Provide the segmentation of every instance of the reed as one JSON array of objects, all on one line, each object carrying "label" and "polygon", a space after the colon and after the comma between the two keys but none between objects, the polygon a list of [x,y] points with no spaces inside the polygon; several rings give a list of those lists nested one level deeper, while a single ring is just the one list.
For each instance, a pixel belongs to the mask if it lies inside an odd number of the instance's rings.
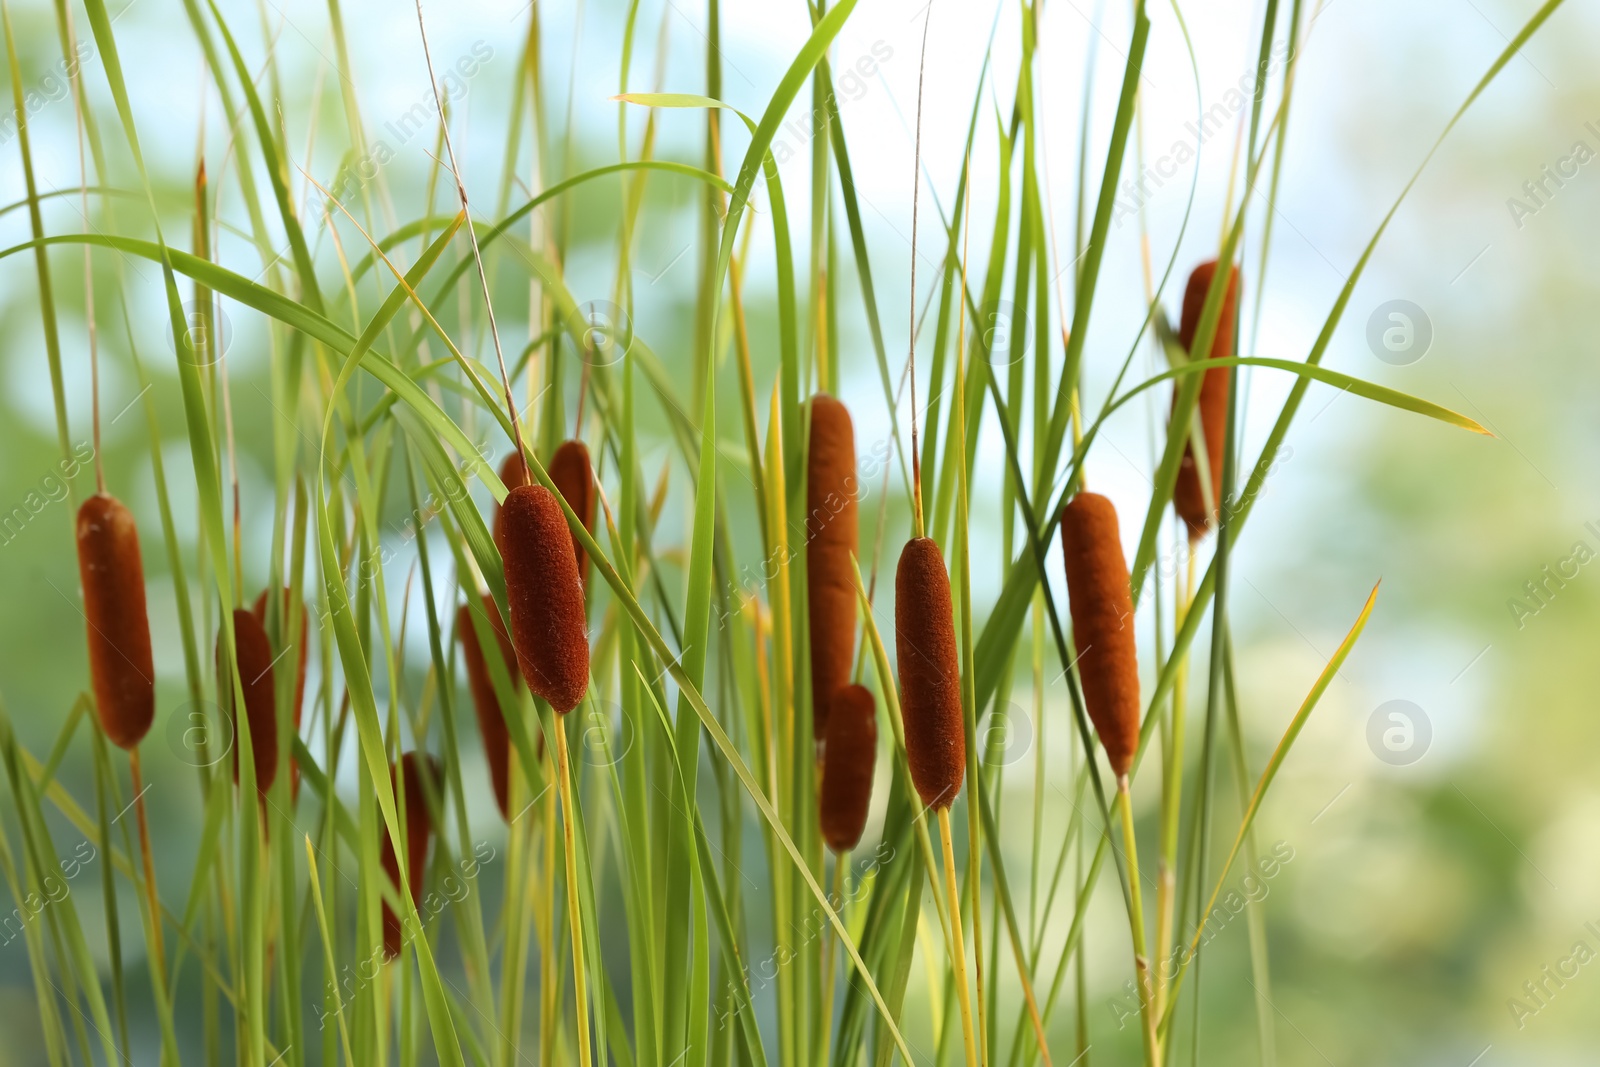
[{"label": "reed", "polygon": [[114,497],[102,492],[89,497],[78,510],[76,522],[77,549],[87,628],[90,672],[96,711],[103,731],[115,745],[132,751],[147,733],[154,719],[154,669],[141,556],[136,525],[130,511]]},{"label": "reed", "polygon": [[913,784],[925,806],[942,810],[950,807],[963,786],[966,767],[966,748],[950,581],[940,549],[931,538],[912,538],[901,552],[896,575],[895,624],[897,661],[908,764]]},{"label": "reed", "polygon": [[[582,441],[574,439],[563,442],[554,452],[548,467],[549,476],[564,500],[580,520],[585,530],[592,535],[595,527],[598,493],[589,451]],[[590,561],[576,534],[568,532],[582,585],[587,592],[590,567]]]},{"label": "reed", "polygon": [[[462,646],[464,663],[495,798],[503,817],[509,820],[510,760],[511,745],[505,711],[499,700],[474,624],[472,607],[464,603],[457,611],[456,628]],[[481,597],[483,615],[493,628],[495,642],[514,689],[521,684],[515,652],[494,599],[486,594]]]},{"label": "reed", "polygon": [[[1227,412],[1231,385],[1230,368],[1215,368],[1204,372],[1196,410],[1205,443],[1211,498],[1209,507],[1192,444],[1186,447],[1174,488],[1173,507],[1187,525],[1191,542],[1203,538],[1215,521],[1221,492]],[[1192,351],[1204,306],[1219,264],[1214,260],[1200,264],[1191,274],[1184,293],[1179,339],[1192,358],[1223,358],[1235,355],[1235,330],[1239,292],[1238,268],[1230,269],[1216,333],[1208,357],[1197,357]]]},{"label": "reed", "polygon": [[[422,777],[424,760],[432,764],[432,759],[412,751],[404,754],[391,768],[391,783],[398,800],[403,795],[406,848],[406,872],[413,906],[420,908],[428,847],[433,831]],[[383,953],[388,960],[398,957],[405,943],[403,923],[388,904],[384,904],[382,919]],[[399,864],[390,835],[381,832],[380,863],[396,890],[401,887]],[[437,766],[430,766],[429,771],[435,784],[440,780]]]},{"label": "reed", "polygon": [[513,645],[523,677],[532,692],[563,714],[575,708],[585,694],[589,678],[589,651],[582,585],[571,549],[571,534],[556,497],[541,484],[518,486],[507,495],[498,519],[496,540],[504,565]]},{"label": "reed", "polygon": [[[275,707],[274,658],[265,629],[253,613],[243,609],[234,609],[231,614],[237,657],[238,674],[243,694],[245,728],[249,730],[258,793],[264,796],[273,784],[277,769],[279,744]],[[239,781],[240,721],[232,683],[224,661],[224,644],[220,633],[217,642],[217,656],[220,702],[233,723],[234,741],[232,747],[234,783]]]},{"label": "reed", "polygon": [[856,459],[852,421],[845,404],[824,393],[812,397],[807,466],[806,562],[814,738],[821,743],[827,737],[831,703],[849,682],[855,642],[857,608],[853,577],[853,557],[859,543]]},{"label": "reed", "polygon": [[[297,738],[302,723],[304,694],[308,664],[309,613],[301,609],[296,669],[291,708],[291,721],[294,734]],[[291,801],[297,801],[301,778],[299,765],[294,755],[291,737],[289,761]],[[264,628],[267,621],[267,590],[262,590],[252,606],[252,614]],[[280,617],[280,626],[287,626],[292,602],[292,591],[286,586],[282,591],[283,601]]]},{"label": "reed", "polygon": [[1080,492],[1062,509],[1061,534],[1074,639],[1077,650],[1076,668],[1081,682],[1085,707],[1117,778],[1127,776],[1138,748],[1141,713],[1134,619],[1128,573],[1121,545],[1117,514],[1109,498],[1095,493]]},{"label": "reed", "polygon": [[871,799],[878,738],[874,697],[871,691],[860,685],[847,685],[834,693],[829,720],[819,790],[819,825],[824,840],[835,853],[846,854],[858,845],[865,827]]}]

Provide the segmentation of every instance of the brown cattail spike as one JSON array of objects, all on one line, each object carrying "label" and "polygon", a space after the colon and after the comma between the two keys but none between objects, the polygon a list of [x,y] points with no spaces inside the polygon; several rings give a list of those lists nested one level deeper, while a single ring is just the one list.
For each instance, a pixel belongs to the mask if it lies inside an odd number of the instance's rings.
[{"label": "brown cattail spike", "polygon": [[[1221,493],[1227,415],[1231,377],[1228,367],[1205,371],[1194,417],[1199,419],[1205,441],[1213,501],[1217,500]],[[1217,510],[1207,508],[1205,495],[1191,445],[1186,445],[1174,490],[1174,508],[1189,528],[1191,541],[1203,537],[1215,519]],[[1185,291],[1179,339],[1192,358],[1206,358],[1192,352],[1206,298],[1217,268],[1217,261],[1209,261],[1198,266],[1191,275]],[[1235,327],[1239,282],[1237,268],[1231,268],[1223,297],[1220,318],[1208,358],[1225,358],[1235,355]]]},{"label": "brown cattail spike", "polygon": [[[510,742],[506,716],[494,687],[491,674],[476,632],[473,608],[464,604],[459,608],[456,620],[469,684],[495,797],[503,816],[509,820],[509,798]],[[513,647],[494,600],[486,595],[482,597],[483,616],[491,625],[497,647],[514,689],[521,683]]]},{"label": "brown cattail spike", "polygon": [[76,522],[76,537],[86,620],[91,677],[100,725],[109,739],[123,749],[133,749],[150,729],[154,714],[154,668],[137,529],[130,511],[111,495],[102,493],[89,497],[79,509]]},{"label": "brown cattail spike", "polygon": [[[427,851],[432,831],[432,822],[428,811],[422,776],[422,758],[415,752],[408,752],[391,768],[392,784],[395,790],[397,805],[404,803],[407,859],[407,874],[413,906],[420,909]],[[403,944],[402,922],[386,903],[383,909],[383,947],[386,958],[393,959],[399,955]],[[383,831],[380,853],[382,866],[395,887],[400,888],[398,863],[390,836]],[[439,785],[438,765],[429,759],[429,768],[435,788]]]},{"label": "brown cattail spike", "polygon": [[[296,737],[301,726],[308,657],[308,635],[309,613],[302,611],[299,631],[297,665],[291,708],[293,729]],[[252,607],[252,614],[264,627],[267,620],[267,590],[262,590]],[[291,800],[297,799],[300,782],[300,772],[292,751],[292,741],[289,762],[291,780]],[[291,590],[285,586],[283,590],[283,602],[280,618],[280,627],[287,625],[291,602]]]},{"label": "brown cattail spike", "polygon": [[1140,700],[1133,611],[1128,573],[1122,548],[1116,511],[1106,496],[1085,492],[1079,494],[1063,508],[1061,530],[1078,672],[1085,704],[1114,772],[1120,778],[1128,774],[1140,740]]},{"label": "brown cattail spike", "polygon": [[[594,530],[598,496],[589,452],[582,442],[574,439],[566,441],[558,447],[551,459],[548,472],[561,496],[581,521],[585,530],[592,535]],[[576,535],[572,533],[571,542],[581,581],[586,590],[591,562]]]},{"label": "brown cattail spike", "polygon": [[958,658],[949,578],[938,545],[929,538],[914,538],[907,542],[899,561],[896,577],[896,644],[907,755],[912,781],[925,805],[938,809],[951,807],[964,782],[966,756]]},{"label": "brown cattail spike", "polygon": [[855,642],[857,601],[852,556],[859,544],[856,462],[852,421],[844,404],[824,393],[812,398],[807,473],[807,572],[814,738],[825,739],[833,694],[849,682]]},{"label": "brown cattail spike", "polygon": [[571,536],[563,513],[553,494],[538,484],[517,487],[506,496],[497,527],[497,544],[503,560],[513,643],[521,672],[531,691],[546,700],[559,713],[569,712],[582,700],[589,679],[589,656],[583,590],[571,548]]},{"label": "brown cattail spike", "polygon": [[[238,671],[244,697],[245,721],[249,728],[258,793],[266,794],[275,779],[278,760],[278,744],[272,651],[264,628],[251,612],[236,608],[231,615],[238,661]],[[235,709],[232,675],[225,670],[223,642],[219,634],[217,649],[219,692],[222,705],[229,712],[234,730],[234,741],[232,751],[235,783],[239,780],[238,766],[240,718]]]},{"label": "brown cattail spike", "polygon": [[870,803],[877,746],[877,732],[874,697],[870,691],[860,685],[849,685],[836,690],[831,701],[819,795],[819,825],[824,841],[837,853],[847,852],[857,845],[863,833]]}]

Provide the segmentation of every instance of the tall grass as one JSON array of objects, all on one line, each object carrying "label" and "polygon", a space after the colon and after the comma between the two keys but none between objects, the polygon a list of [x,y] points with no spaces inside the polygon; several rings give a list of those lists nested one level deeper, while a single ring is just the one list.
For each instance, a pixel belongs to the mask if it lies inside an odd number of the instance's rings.
[{"label": "tall grass", "polygon": [[[133,108],[124,73],[141,62],[101,0],[53,6],[61,55],[91,39],[101,64],[71,67],[83,217],[59,209],[38,182],[11,11],[3,19],[31,239],[0,252],[34,262],[60,449],[70,461],[90,397],[62,372],[60,277],[81,251],[92,259],[83,311],[111,324],[141,387],[157,510],[136,514],[155,601],[179,621],[150,737],[164,803],[198,812],[195,838],[152,823],[162,882],[119,814],[143,792],[110,757],[88,675],[43,760],[0,709],[0,750],[10,802],[0,821],[0,862],[33,976],[45,1059],[67,1063],[744,1064],[1211,1062],[1199,1013],[1205,928],[1287,753],[1371,614],[1378,590],[1351,590],[1352,626],[1262,768],[1251,767],[1234,698],[1227,574],[1267,472],[1313,381],[1468,431],[1482,428],[1445,407],[1319,365],[1392,210],[1351,268],[1312,348],[1299,359],[1251,353],[1255,330],[1214,283],[1181,340],[1164,311],[1189,263],[1147,261],[1144,323],[1115,349],[1087,344],[1101,289],[1118,188],[1138,155],[1141,71],[1154,33],[1188,37],[1183,13],[1136,2],[1119,40],[1120,91],[1070,118],[1041,109],[1040,69],[1079,61],[1038,52],[1039,2],[1020,6],[1018,63],[982,67],[966,127],[964,159],[991,155],[999,188],[974,188],[971,168],[913,176],[938,219],[930,279],[902,294],[875,282],[905,251],[869,235],[852,173],[870,155],[837,107],[831,49],[857,2],[813,5],[810,32],[755,115],[724,103],[719,0],[707,0],[702,74],[672,69],[650,93],[634,88],[670,9],[603,25],[621,56],[616,159],[584,170],[541,4],[523,13],[500,174],[460,172],[447,93],[436,91],[426,197],[396,197],[373,149],[338,3],[325,10],[343,131],[315,128],[321,112],[285,117],[278,59],[247,16],[188,0],[182,10],[232,138],[161,166],[196,175],[192,206],[161,195],[142,147],[163,119]],[[861,626],[840,676],[869,688],[884,730],[868,831],[851,852],[826,850],[817,799],[821,777],[808,600],[810,396],[825,391],[894,427],[880,467],[865,464],[854,574],[830,558],[830,582],[851,581]],[[1063,510],[1095,476],[1105,421],[1144,394],[1170,394],[1151,427],[1159,452],[1128,578],[1134,611],[1151,625],[1136,751],[1122,737],[1109,795],[1052,549]],[[559,714],[516,679],[483,597],[516,629],[492,513],[512,449],[561,509],[583,568],[591,674],[574,714]],[[926,740],[899,684],[908,649],[886,643],[888,552],[915,534],[946,579],[960,716],[959,793],[929,801],[906,756]],[[1315,11],[1270,0],[1250,33],[1265,80],[1243,129],[1215,256],[1262,292],[1299,52]],[[635,297],[635,256],[660,194],[695,204],[693,336],[660,336]],[[1093,930],[1137,983],[1140,1050],[1087,1009],[1085,930],[1097,895],[1120,889],[1130,926]],[[1220,439],[1194,416],[1206,375],[1247,368],[1294,378],[1253,464],[1241,448],[1245,397],[1232,379]],[[1186,456],[1215,521],[1185,582],[1165,583],[1153,565],[1161,538],[1187,536],[1170,505]],[[611,300],[582,303],[569,282],[578,198],[610,205]],[[244,394],[220,333],[229,318],[261,325],[271,439],[240,440]],[[128,273],[159,272],[176,376],[147,378]],[[228,620],[260,618],[275,657],[275,732],[229,719],[261,680]],[[815,123],[807,190],[787,190],[772,146],[805,98]],[[1250,924],[1262,1063],[1275,1062],[1264,925]],[[656,156],[666,110],[688,110],[704,133],[697,162]],[[1019,686],[1032,685],[1035,761],[1009,759],[1003,728]],[[594,495],[562,493],[550,470],[569,438],[594,457]],[[1547,0],[1506,46],[1441,133],[1441,140],[1562,0]],[[289,128],[339,144],[340,171],[312,175]],[[1139,857],[1130,790],[1159,798],[1151,857]],[[413,750],[439,769],[396,791],[391,766]],[[79,836],[103,864],[99,892],[72,878]],[[243,493],[271,500],[270,539],[241,520]],[[486,733],[509,771],[500,797],[477,759]],[[76,755],[89,762],[93,795],[78,795],[56,771]],[[1034,320],[994,351],[1001,301]],[[974,561],[1004,576],[993,603],[976,602]],[[271,480],[239,480],[242,452],[269,459]],[[982,439],[1003,445],[1004,471],[977,472]],[[171,505],[172,480],[196,487],[192,514]],[[1047,182],[1045,134],[1072,181]],[[1046,818],[1045,791],[1073,799],[1068,819]],[[791,197],[808,202],[809,234],[790,230]],[[1001,537],[970,510],[998,497]],[[190,448],[182,470],[161,445],[180,431]],[[1223,334],[1247,354],[1199,360]],[[1138,774],[1153,738],[1163,770]],[[840,350],[859,320],[871,345]],[[1109,393],[1081,389],[1090,362]]]}]

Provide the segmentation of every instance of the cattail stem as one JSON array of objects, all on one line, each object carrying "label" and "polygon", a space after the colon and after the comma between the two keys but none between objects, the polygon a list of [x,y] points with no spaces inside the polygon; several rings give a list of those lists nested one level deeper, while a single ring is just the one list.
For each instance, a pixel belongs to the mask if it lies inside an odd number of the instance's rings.
[{"label": "cattail stem", "polygon": [[137,825],[149,907],[152,936],[149,945],[158,981],[164,986],[165,978],[164,939],[162,933],[162,921],[142,780],[140,758],[138,748],[134,747],[129,752],[131,787],[133,791]]},{"label": "cattail stem", "polygon": [[951,937],[950,952],[958,995],[967,1067],[977,1067],[978,1060],[971,999],[968,983],[961,919],[961,908],[955,870],[951,829],[948,806],[940,806],[937,812],[944,862],[946,889]]},{"label": "cattail stem", "polygon": [[[823,993],[820,1007],[823,1029],[819,1049],[825,1054],[832,1040],[832,1024],[836,974],[835,951],[836,936],[830,925],[825,932],[826,936],[823,947],[822,971],[823,979]],[[842,921],[845,917],[844,908],[847,875],[850,864],[849,851],[843,851],[835,855],[835,863],[832,896]]]},{"label": "cattail stem", "polygon": [[[1174,936],[1176,890],[1176,874],[1186,728],[1187,657],[1177,665],[1171,706],[1172,720],[1164,762],[1160,852],[1157,889],[1157,923],[1156,954],[1164,959]],[[1174,619],[1175,631],[1182,628],[1192,607],[1196,575],[1196,555],[1190,551],[1185,581],[1175,589],[1176,607]],[[1155,1006],[1158,1019],[1164,1014],[1169,979],[1158,971],[1155,977],[1156,989]]]},{"label": "cattail stem", "polygon": [[1156,1037],[1151,970],[1147,956],[1139,870],[1129,783],[1127,775],[1119,775],[1117,803],[1120,811],[1129,882],[1129,918],[1140,997],[1140,1011],[1144,1034],[1145,1060],[1147,1067],[1157,1067],[1160,1061]]},{"label": "cattail stem", "polygon": [[556,736],[553,742],[558,764],[558,784],[561,806],[568,904],[572,944],[576,1025],[576,1035],[579,1047],[580,1067],[591,1067],[591,1052],[589,1043],[587,993],[584,960],[585,950],[582,934],[573,824],[575,814],[571,803],[572,791],[565,733],[561,719],[557,717],[555,721]]}]

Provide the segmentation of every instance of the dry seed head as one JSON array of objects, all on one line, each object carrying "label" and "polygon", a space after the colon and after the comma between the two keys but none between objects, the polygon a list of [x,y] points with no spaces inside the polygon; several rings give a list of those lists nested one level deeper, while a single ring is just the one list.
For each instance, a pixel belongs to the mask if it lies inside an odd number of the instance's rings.
[{"label": "dry seed head", "polygon": [[589,675],[589,652],[582,585],[571,549],[571,536],[562,511],[553,494],[538,484],[519,486],[507,495],[497,524],[496,541],[503,560],[513,644],[523,677],[532,692],[549,702],[556,711],[564,714],[577,706],[586,691]]},{"label": "dry seed head", "polygon": [[949,578],[938,545],[929,538],[914,538],[906,543],[897,567],[895,608],[897,656],[908,763],[913,783],[926,806],[948,809],[958,794],[964,781],[966,753],[958,658]]},{"label": "dry seed head", "polygon": [[[1205,440],[1213,498],[1220,497],[1222,480],[1227,413],[1231,379],[1228,367],[1205,371],[1194,417],[1199,420]],[[1174,508],[1189,528],[1191,540],[1197,540],[1205,535],[1215,518],[1215,510],[1208,511],[1192,446],[1186,445],[1174,489]],[[1192,350],[1206,298],[1218,264],[1213,260],[1199,265],[1191,275],[1185,291],[1179,338],[1186,350]],[[1238,270],[1232,267],[1222,301],[1221,315],[1208,358],[1225,358],[1235,355],[1235,326],[1239,284]]]},{"label": "dry seed head", "polygon": [[1128,773],[1138,748],[1140,729],[1140,703],[1133,605],[1116,512],[1109,498],[1084,491],[1063,508],[1061,530],[1073,633],[1078,655],[1076,663],[1085,704],[1114,772],[1120,778]]},{"label": "dry seed head", "polygon": [[[510,741],[505,712],[500,703],[475,629],[472,608],[464,603],[458,610],[456,623],[462,646],[468,680],[496,801],[504,817],[509,819]],[[496,644],[513,687],[517,687],[521,680],[513,648],[496,604],[490,596],[483,595],[481,610],[493,629]]]},{"label": "dry seed head", "polygon": [[[266,794],[274,782],[278,761],[278,744],[272,651],[264,628],[252,613],[243,609],[234,609],[232,618],[240,681],[244,696],[245,720],[249,728],[258,793]],[[239,780],[238,768],[240,719],[236,711],[232,676],[225,669],[222,636],[218,634],[217,653],[220,703],[232,716],[235,740],[232,751],[235,783]]]},{"label": "dry seed head", "polygon": [[[559,446],[552,457],[548,469],[549,476],[565,501],[578,517],[586,530],[592,535],[594,531],[598,496],[589,452],[583,442],[574,439],[566,441]],[[572,549],[577,562],[580,580],[586,590],[591,562],[576,535],[571,533]]]},{"label": "dry seed head", "polygon": [[819,394],[812,398],[807,471],[807,575],[814,738],[825,739],[833,694],[849,683],[856,634],[857,604],[852,556],[859,544],[856,458],[851,417],[844,404],[829,395]]},{"label": "dry seed head", "polygon": [[870,805],[877,745],[877,732],[874,697],[870,691],[860,685],[848,685],[836,691],[832,696],[819,794],[819,825],[823,838],[836,853],[848,852],[858,844],[864,829]]},{"label": "dry seed head", "polygon": [[114,497],[102,492],[88,498],[78,511],[76,522],[77,549],[86,620],[91,678],[99,722],[108,739],[123,749],[133,749],[149,730],[154,716],[154,669],[138,535],[131,512]]},{"label": "dry seed head", "polygon": [[[426,857],[432,830],[422,778],[421,760],[427,759],[433,783],[437,789],[441,781],[438,762],[409,751],[390,770],[397,805],[404,803],[407,850],[407,875],[414,907],[420,907]],[[383,947],[386,958],[393,959],[399,955],[402,945],[402,923],[386,903],[383,910]],[[380,857],[383,868],[398,890],[400,884],[398,863],[390,836],[381,829]]]},{"label": "dry seed head", "polygon": [[[513,450],[503,459],[498,474],[508,493],[517,487],[532,484],[532,479],[520,451]],[[492,532],[497,544],[500,536],[501,517],[505,508],[502,504],[496,506],[492,526]]]}]

